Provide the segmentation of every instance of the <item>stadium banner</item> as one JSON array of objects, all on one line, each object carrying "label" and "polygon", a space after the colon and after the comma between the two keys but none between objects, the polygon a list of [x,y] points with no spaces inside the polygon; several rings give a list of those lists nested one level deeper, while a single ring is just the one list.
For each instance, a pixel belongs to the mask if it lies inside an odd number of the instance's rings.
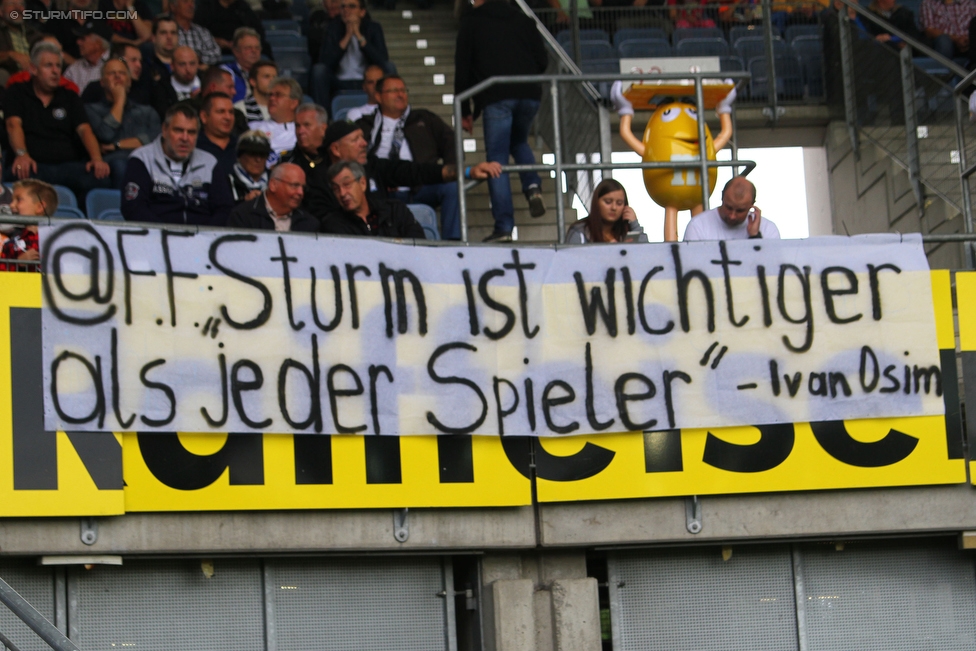
[{"label": "stadium banner", "polygon": [[553,248],[423,247],[359,239],[98,226],[83,222],[41,228],[44,413],[47,430],[432,435],[455,434],[552,436],[943,414],[943,405],[929,271],[920,238],[896,236]]},{"label": "stadium banner", "polygon": [[143,432],[110,433],[44,429],[43,408],[40,274],[0,272],[0,517],[86,516],[149,512],[428,507],[510,507],[531,504],[533,481],[538,502],[570,501],[964,483],[967,475],[958,403],[951,289],[948,271],[933,271],[931,277],[937,340],[941,355],[946,415],[930,416],[572,436],[545,439],[522,436],[378,436],[295,434]]}]

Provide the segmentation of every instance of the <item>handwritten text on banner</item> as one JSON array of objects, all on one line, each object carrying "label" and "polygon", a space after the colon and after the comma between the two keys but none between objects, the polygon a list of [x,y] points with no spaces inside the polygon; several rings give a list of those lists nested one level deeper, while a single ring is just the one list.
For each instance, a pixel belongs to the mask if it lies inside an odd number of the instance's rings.
[{"label": "handwritten text on banner", "polygon": [[42,228],[45,421],[47,429],[134,431],[354,433],[392,435],[463,433],[537,436],[942,414],[943,404],[929,274],[920,239],[893,236],[565,248],[437,248],[338,238],[104,227],[76,223]]}]

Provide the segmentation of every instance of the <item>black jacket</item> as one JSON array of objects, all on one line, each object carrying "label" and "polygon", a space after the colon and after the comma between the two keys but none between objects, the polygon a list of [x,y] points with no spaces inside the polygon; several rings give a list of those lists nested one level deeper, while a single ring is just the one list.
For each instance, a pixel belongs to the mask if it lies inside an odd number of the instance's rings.
[{"label": "black jacket", "polygon": [[322,221],[321,231],[328,234],[370,236],[398,238],[426,239],[423,228],[418,224],[405,204],[398,201],[377,199],[373,197],[367,197],[371,212],[379,217],[378,227],[372,232],[364,220],[354,213],[342,210],[329,213]]},{"label": "black jacket", "polygon": [[[404,126],[404,136],[409,145],[413,161],[420,163],[435,163],[441,161],[446,164],[453,164],[456,160],[454,130],[442,119],[427,109],[416,109],[412,108]],[[363,129],[364,137],[371,143],[369,151],[374,151],[379,144],[379,136],[375,142],[370,139],[376,121],[381,114],[378,110],[371,115],[365,116],[355,123]]]},{"label": "black jacket", "polygon": [[[252,200],[242,203],[232,210],[227,223],[228,227],[265,230],[275,230],[273,219],[267,211],[264,194],[262,194]],[[320,224],[318,220],[300,208],[292,212],[290,230],[296,232],[318,232]]]},{"label": "black jacket", "polygon": [[[544,73],[548,64],[548,53],[534,21],[523,14],[519,8],[500,0],[490,0],[471,11],[461,19],[457,37],[455,60],[455,95],[492,76],[531,75]],[[541,99],[541,87],[537,84],[503,84],[491,87],[475,96],[473,116],[478,117],[486,105],[505,99]],[[469,102],[463,102],[461,111],[465,116],[473,114]]]},{"label": "black jacket", "polygon": [[[366,40],[366,45],[360,49],[368,65],[383,65],[389,60],[389,56],[382,28],[377,22],[371,20],[368,15],[360,23],[360,32]],[[333,20],[325,27],[322,45],[318,59],[319,63],[323,63],[329,71],[335,72],[346,51],[341,48],[339,44],[345,34],[345,23],[340,20]]]}]

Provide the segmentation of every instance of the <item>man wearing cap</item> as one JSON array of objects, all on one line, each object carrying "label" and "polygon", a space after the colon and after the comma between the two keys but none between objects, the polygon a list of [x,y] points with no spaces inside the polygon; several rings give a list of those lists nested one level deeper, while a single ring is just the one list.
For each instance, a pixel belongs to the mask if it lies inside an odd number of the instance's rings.
[{"label": "man wearing cap", "polygon": [[[411,161],[380,159],[368,152],[369,146],[360,127],[350,122],[336,122],[328,127],[320,152],[333,163],[343,160],[355,161],[365,168],[367,183],[367,191],[385,199],[387,187],[411,186],[449,182],[457,179],[457,167],[453,165],[442,165],[438,163],[416,163]],[[307,210],[320,218],[340,207],[332,192],[310,181],[304,206]],[[465,178],[474,179],[495,178],[501,174],[501,167],[498,163],[484,162],[466,168],[464,172]]]},{"label": "man wearing cap", "polygon": [[266,191],[256,197],[237,206],[232,212],[227,225],[234,228],[246,228],[278,231],[315,232],[319,231],[319,221],[301,208],[306,178],[300,166],[290,163],[282,163],[272,169]]},{"label": "man wearing cap", "polygon": [[101,84],[103,89],[103,99],[96,103],[85,104],[85,108],[94,133],[99,142],[104,160],[108,163],[111,169],[112,187],[121,188],[127,165],[128,158],[132,151],[151,142],[160,134],[161,128],[158,114],[150,107],[130,101],[129,94],[131,79],[127,65],[118,59],[110,59],[102,68]]},{"label": "man wearing cap", "polygon": [[109,43],[93,30],[86,27],[78,27],[80,34],[77,39],[80,55],[81,56],[64,71],[63,76],[76,84],[82,91],[92,81],[100,79],[103,64],[108,57]]},{"label": "man wearing cap", "polygon": [[226,170],[220,167],[215,156],[195,148],[199,125],[197,112],[185,103],[178,103],[169,109],[163,122],[161,135],[150,144],[135,150],[129,159],[122,196],[121,211],[126,220],[188,225],[225,226],[232,203]]},{"label": "man wearing cap", "polygon": [[237,144],[237,159],[232,168],[229,177],[233,201],[237,204],[250,200],[259,195],[267,188],[269,178],[267,164],[271,149],[268,139],[264,133],[259,131],[248,131],[240,135]]}]

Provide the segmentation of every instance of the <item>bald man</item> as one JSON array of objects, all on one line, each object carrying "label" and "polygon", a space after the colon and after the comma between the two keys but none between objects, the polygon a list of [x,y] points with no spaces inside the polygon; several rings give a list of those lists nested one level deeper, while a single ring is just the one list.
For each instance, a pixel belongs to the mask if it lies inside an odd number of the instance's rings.
[{"label": "bald man", "polygon": [[723,189],[722,203],[718,208],[702,212],[693,218],[686,229],[684,236],[684,241],[747,239],[780,239],[780,234],[775,224],[767,219],[762,219],[761,210],[755,205],[756,197],[756,187],[743,176],[732,177]]},{"label": "bald man", "polygon": [[301,167],[292,163],[282,163],[272,169],[267,189],[260,195],[239,205],[232,211],[228,223],[229,227],[281,231],[315,232],[319,231],[319,220],[300,208],[304,196],[305,174]]}]

